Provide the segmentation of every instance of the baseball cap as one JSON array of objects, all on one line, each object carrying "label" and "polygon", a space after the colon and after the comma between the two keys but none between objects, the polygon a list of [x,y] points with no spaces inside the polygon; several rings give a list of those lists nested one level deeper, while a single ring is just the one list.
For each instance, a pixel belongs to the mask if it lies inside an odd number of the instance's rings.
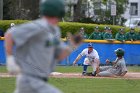
[{"label": "baseball cap", "polygon": [[93,47],[93,44],[92,43],[88,43],[88,47]]}]

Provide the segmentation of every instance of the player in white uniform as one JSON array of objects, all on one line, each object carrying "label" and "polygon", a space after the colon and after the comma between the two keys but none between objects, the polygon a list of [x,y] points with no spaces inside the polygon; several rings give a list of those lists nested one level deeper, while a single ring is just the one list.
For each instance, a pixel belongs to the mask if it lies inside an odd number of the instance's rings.
[{"label": "player in white uniform", "polygon": [[96,70],[99,66],[100,63],[99,58],[98,52],[94,49],[93,50],[93,46],[92,43],[89,43],[88,46],[88,48],[84,49],[78,56],[73,63],[73,65],[75,65],[81,57],[86,56],[86,57],[83,64],[83,71],[82,75],[86,75],[87,73],[87,69],[88,65],[91,65],[93,69],[92,76],[96,76]]}]

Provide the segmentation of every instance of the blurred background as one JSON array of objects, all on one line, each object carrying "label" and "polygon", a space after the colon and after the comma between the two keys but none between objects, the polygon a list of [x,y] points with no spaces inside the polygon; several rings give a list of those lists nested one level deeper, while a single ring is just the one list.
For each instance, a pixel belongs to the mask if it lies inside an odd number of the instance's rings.
[{"label": "blurred background", "polygon": [[[66,4],[66,14],[64,18],[63,17],[63,21],[76,22],[88,23],[105,24],[124,25],[124,21],[125,23],[127,19],[128,20],[135,18],[140,19],[140,0],[65,0]],[[40,0],[0,0],[0,19],[7,20],[24,19],[28,20],[32,20],[37,18],[40,16],[39,13],[39,4]]]}]

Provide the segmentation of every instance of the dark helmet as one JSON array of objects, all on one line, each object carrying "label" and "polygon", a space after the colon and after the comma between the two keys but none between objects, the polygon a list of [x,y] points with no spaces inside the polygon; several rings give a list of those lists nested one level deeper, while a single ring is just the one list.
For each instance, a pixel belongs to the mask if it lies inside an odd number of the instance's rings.
[{"label": "dark helmet", "polygon": [[119,57],[125,56],[124,55],[124,50],[121,48],[117,48],[119,49],[115,50],[116,55]]},{"label": "dark helmet", "polygon": [[41,15],[53,17],[57,17],[60,18],[64,17],[65,13],[65,6],[63,1],[61,0],[41,0],[40,5],[40,11]]}]

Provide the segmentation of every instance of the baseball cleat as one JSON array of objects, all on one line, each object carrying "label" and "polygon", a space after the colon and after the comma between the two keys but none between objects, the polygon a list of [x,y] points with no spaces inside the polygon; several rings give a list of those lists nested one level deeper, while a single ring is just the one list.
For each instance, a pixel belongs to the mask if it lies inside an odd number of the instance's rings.
[{"label": "baseball cleat", "polygon": [[82,76],[86,76],[87,74],[88,73],[84,72],[83,71]]},{"label": "baseball cleat", "polygon": [[96,74],[96,71],[92,73],[92,76],[96,76],[97,72]]}]

